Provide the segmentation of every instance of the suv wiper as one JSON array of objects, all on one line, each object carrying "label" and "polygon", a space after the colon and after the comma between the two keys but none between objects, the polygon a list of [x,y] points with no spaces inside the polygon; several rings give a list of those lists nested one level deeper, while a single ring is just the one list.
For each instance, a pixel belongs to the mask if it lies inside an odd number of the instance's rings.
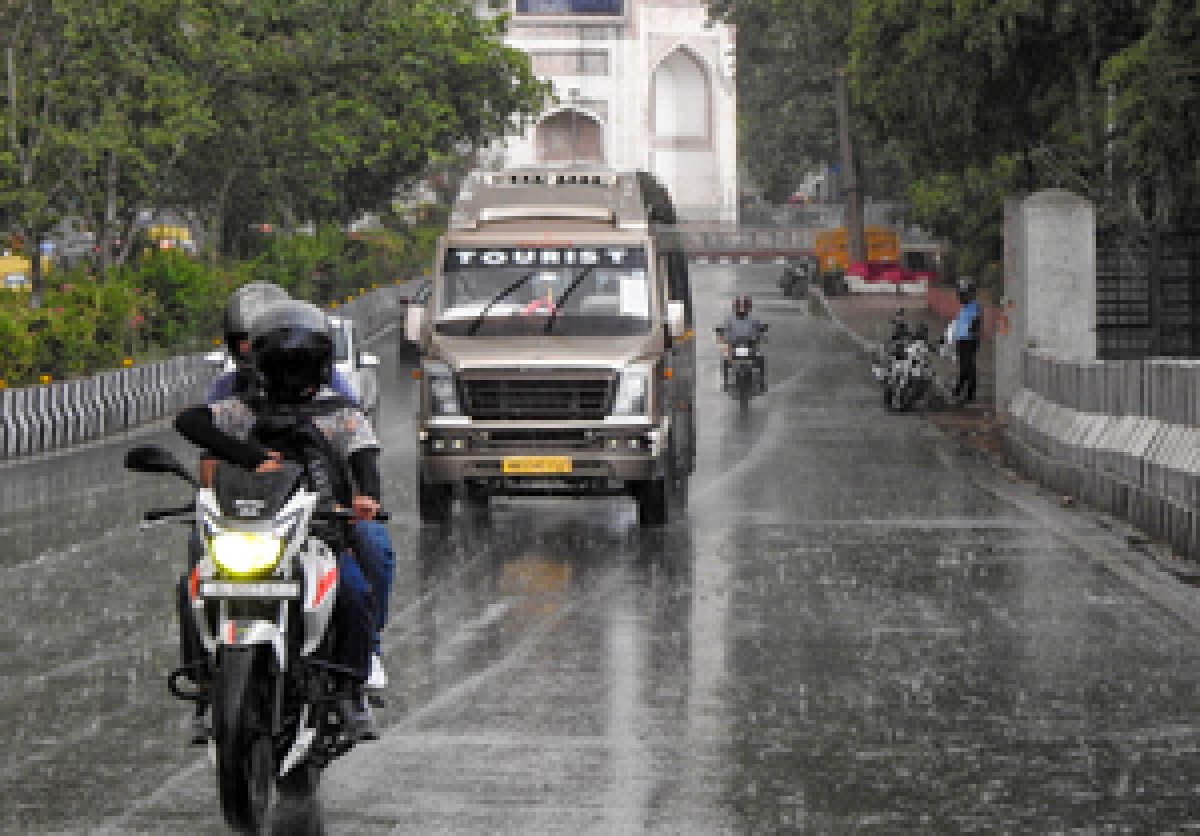
[{"label": "suv wiper", "polygon": [[487,303],[468,329],[467,336],[473,336],[481,326],[487,314],[494,305],[522,286],[534,276],[537,272],[532,272],[522,276],[510,285],[502,290]]},{"label": "suv wiper", "polygon": [[544,330],[544,334],[549,334],[553,326],[558,314],[565,302],[584,280],[594,269],[596,265],[593,264],[586,267],[580,272],[564,290],[562,294],[555,300],[553,308],[548,319]]}]

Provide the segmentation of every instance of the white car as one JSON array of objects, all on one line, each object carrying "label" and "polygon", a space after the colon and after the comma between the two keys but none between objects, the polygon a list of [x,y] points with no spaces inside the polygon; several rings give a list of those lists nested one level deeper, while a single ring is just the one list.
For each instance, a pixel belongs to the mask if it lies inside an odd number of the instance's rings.
[{"label": "white car", "polygon": [[376,369],[380,362],[376,355],[362,351],[359,345],[357,331],[353,320],[337,317],[330,317],[335,339],[335,367],[351,385],[364,412],[375,422],[378,416],[379,402],[379,389]]}]

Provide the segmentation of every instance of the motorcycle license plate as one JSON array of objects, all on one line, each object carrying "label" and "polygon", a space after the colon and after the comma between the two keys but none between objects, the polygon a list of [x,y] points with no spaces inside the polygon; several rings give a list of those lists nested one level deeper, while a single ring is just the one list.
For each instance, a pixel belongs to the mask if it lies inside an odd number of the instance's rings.
[{"label": "motorcycle license plate", "polygon": [[226,599],[299,599],[301,595],[301,585],[299,581],[259,582],[247,582],[243,583],[203,581],[199,585],[199,596],[203,598]]},{"label": "motorcycle license plate", "polygon": [[735,356],[740,357],[747,357],[751,356],[751,349],[747,347],[743,346],[739,346],[735,348]]},{"label": "motorcycle license plate", "polygon": [[503,458],[502,469],[505,474],[520,475],[535,475],[571,473],[573,468],[572,458],[563,456],[550,456],[546,457],[530,456],[512,456]]}]

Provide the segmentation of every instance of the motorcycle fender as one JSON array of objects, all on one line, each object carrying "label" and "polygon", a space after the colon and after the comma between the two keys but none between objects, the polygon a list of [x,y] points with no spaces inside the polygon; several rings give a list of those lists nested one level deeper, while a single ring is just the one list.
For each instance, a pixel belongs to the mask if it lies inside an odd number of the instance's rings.
[{"label": "motorcycle fender", "polygon": [[[278,670],[285,670],[286,650],[283,631],[277,623],[258,619],[234,619],[226,618],[223,613],[219,621],[218,640],[221,647],[254,647],[260,645],[270,645],[273,649]],[[285,613],[281,617],[286,618]]]},{"label": "motorcycle fender", "polygon": [[213,734],[218,744],[234,740],[241,732],[243,705],[251,684],[256,651],[254,646],[223,647],[217,652],[213,698]]},{"label": "motorcycle fender", "polygon": [[324,638],[331,620],[339,585],[337,557],[327,545],[317,538],[309,538],[301,555],[304,577],[303,615],[304,639],[300,654],[306,656],[315,652]]}]

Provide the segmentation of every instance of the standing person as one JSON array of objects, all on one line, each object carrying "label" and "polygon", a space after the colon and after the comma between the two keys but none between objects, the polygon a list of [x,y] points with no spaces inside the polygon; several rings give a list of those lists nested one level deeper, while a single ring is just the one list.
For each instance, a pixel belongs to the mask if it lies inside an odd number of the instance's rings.
[{"label": "standing person", "polygon": [[975,296],[974,287],[970,280],[964,278],[959,281],[958,288],[959,311],[954,321],[953,333],[959,368],[959,375],[952,393],[957,404],[973,402],[976,394],[977,382],[976,360],[982,327],[982,322],[978,305]]}]

